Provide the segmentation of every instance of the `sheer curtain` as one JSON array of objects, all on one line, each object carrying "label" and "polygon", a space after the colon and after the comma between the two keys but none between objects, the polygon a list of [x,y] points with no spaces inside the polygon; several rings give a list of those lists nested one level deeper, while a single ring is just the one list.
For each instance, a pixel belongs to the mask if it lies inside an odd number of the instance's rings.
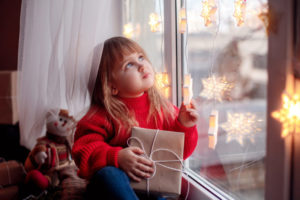
[{"label": "sheer curtain", "polygon": [[57,109],[62,108],[67,109],[77,120],[81,118],[89,106],[90,100],[90,94],[93,88],[102,52],[102,46],[104,39],[121,34],[121,0],[78,0],[74,1],[64,0],[23,0],[22,3],[20,27],[19,50],[19,60],[18,64],[19,74],[19,100],[18,105],[20,128],[20,144],[31,149],[36,142],[37,138],[45,134],[45,114],[51,109]]}]

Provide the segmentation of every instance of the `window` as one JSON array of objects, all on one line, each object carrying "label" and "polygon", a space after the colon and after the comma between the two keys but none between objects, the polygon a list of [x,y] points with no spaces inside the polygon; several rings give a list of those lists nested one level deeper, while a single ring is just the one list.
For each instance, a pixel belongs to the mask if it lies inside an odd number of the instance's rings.
[{"label": "window", "polygon": [[[227,1],[209,1],[187,0],[181,7],[186,8],[187,30],[182,34],[187,34],[183,38],[184,60],[183,65],[184,79],[191,76],[193,96],[197,103],[200,116],[198,127],[199,139],[197,149],[189,160],[189,167],[196,174],[206,179],[220,189],[236,199],[264,199],[264,185],[266,142],[266,103],[267,75],[267,62],[268,46],[267,33],[263,21],[260,16],[267,10],[267,1],[241,1],[239,5],[237,0]],[[233,16],[237,14],[239,8],[241,12],[239,18]]]},{"label": "window", "polygon": [[[228,1],[220,0],[123,0],[123,27],[130,22],[139,33],[132,38],[139,42],[146,50],[157,72],[162,76],[160,85],[162,90],[177,106],[183,101],[188,101],[192,94],[196,102],[200,116],[199,124],[197,125],[199,136],[198,145],[195,151],[185,164],[189,169],[190,176],[201,185],[208,184],[211,193],[225,194],[227,199],[264,199],[265,196],[280,199],[288,199],[289,190],[290,166],[286,161],[291,161],[290,147],[283,146],[287,143],[276,135],[280,130],[278,123],[271,119],[270,114],[279,104],[279,93],[284,90],[284,86],[277,83],[278,78],[289,73],[268,72],[270,52],[276,59],[272,63],[272,69],[282,72],[288,68],[288,63],[278,63],[283,59],[288,59],[291,46],[292,18],[292,1],[250,0],[232,0]],[[270,37],[269,17],[269,9],[268,4],[272,4],[274,12],[281,13],[286,16],[279,26],[280,32]],[[277,158],[273,150],[279,144],[278,149],[282,157]],[[161,27],[156,31],[151,30],[149,23]],[[169,60],[167,55],[172,48],[176,49]],[[272,135],[267,137],[267,121],[270,128]],[[277,100],[268,98],[271,94],[276,95]],[[151,13],[155,14],[152,19],[157,19],[150,22]],[[280,173],[279,178],[274,177],[274,173]],[[275,93],[275,85],[280,86]],[[274,187],[283,189],[274,191]],[[271,73],[273,80],[268,80]],[[269,145],[267,152],[266,140]],[[267,41],[273,41],[272,46]]]}]

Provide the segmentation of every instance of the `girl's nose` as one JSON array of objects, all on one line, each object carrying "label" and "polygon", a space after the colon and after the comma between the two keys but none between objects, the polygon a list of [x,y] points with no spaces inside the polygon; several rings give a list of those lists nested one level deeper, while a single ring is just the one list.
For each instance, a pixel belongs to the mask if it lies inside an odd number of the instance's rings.
[{"label": "girl's nose", "polygon": [[140,63],[138,65],[138,71],[143,72],[144,70],[144,64]]}]

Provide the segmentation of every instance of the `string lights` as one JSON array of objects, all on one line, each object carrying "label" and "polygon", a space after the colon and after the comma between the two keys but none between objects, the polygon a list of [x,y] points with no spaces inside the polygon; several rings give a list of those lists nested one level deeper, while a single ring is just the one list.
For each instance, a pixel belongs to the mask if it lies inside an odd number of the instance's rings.
[{"label": "string lights", "polygon": [[242,26],[244,24],[244,20],[246,8],[246,0],[236,0],[234,4],[235,9],[234,12],[233,16],[234,16],[236,20],[237,26]]},{"label": "string lights", "polygon": [[157,87],[163,95],[167,98],[171,97],[170,96],[170,83],[169,76],[167,72],[160,72],[162,73],[158,73],[155,75],[156,81],[156,85]]},{"label": "string lights", "polygon": [[149,16],[149,20],[148,24],[150,25],[150,28],[152,32],[157,32],[161,31],[161,17],[156,13],[151,13]]},{"label": "string lights", "polygon": [[183,93],[183,99],[184,105],[188,105],[190,102],[193,96],[193,88],[192,90],[193,84],[193,79],[191,78],[191,74],[185,74],[184,78]]},{"label": "string lights", "polygon": [[232,89],[233,88],[233,84],[228,82],[227,81],[225,77],[217,77],[213,75],[206,79],[202,79],[203,86],[204,88],[200,94],[200,96],[204,97],[208,99],[212,99],[217,100],[220,102],[221,102],[223,98],[227,96]]},{"label": "string lights", "polygon": [[227,122],[221,124],[221,126],[227,133],[227,138],[226,142],[231,142],[229,141],[236,140],[239,144],[243,145],[244,138],[248,138],[253,143],[255,142],[254,139],[255,134],[259,131],[261,131],[261,128],[259,128],[259,124],[262,120],[258,119],[256,115],[252,113],[227,113]]},{"label": "string lights", "polygon": [[272,112],[272,117],[276,119],[282,123],[282,128],[281,137],[283,138],[292,133],[295,131],[298,132],[300,131],[300,95],[296,94],[290,97],[288,94],[284,93],[282,95],[282,100],[283,104],[281,109],[277,111]]},{"label": "string lights", "polygon": [[217,8],[214,0],[205,0],[203,1],[202,2],[202,10],[201,15],[204,19],[204,22],[205,26],[210,26],[212,24]]},{"label": "string lights", "polygon": [[187,22],[186,10],[185,8],[181,8],[179,14],[179,32],[183,34],[184,33],[186,32]]}]

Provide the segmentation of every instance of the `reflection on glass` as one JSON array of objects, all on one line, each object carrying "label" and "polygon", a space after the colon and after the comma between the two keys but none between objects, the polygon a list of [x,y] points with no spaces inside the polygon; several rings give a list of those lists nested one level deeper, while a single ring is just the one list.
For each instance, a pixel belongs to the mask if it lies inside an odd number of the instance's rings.
[{"label": "reflection on glass", "polygon": [[[228,1],[218,0],[212,1],[186,0],[186,8],[188,31],[186,35],[185,47],[188,54],[184,71],[192,74],[193,84],[193,91],[200,116],[198,127],[199,137],[198,146],[189,160],[189,167],[200,176],[204,177],[220,189],[238,199],[264,199],[265,154],[266,150],[265,142],[266,132],[266,102],[267,74],[266,63],[268,50],[267,37],[268,21],[267,0],[256,0],[246,1],[232,0]],[[205,13],[210,13],[211,18],[203,17]],[[209,22],[211,26],[205,26]]]}]

